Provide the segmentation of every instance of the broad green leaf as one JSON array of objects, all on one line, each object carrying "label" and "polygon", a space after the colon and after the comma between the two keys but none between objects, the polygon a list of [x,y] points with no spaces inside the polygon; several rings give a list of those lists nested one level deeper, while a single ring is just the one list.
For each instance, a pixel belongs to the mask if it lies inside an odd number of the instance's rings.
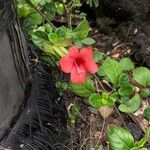
[{"label": "broad green leaf", "polygon": [[62,57],[66,55],[68,52],[64,47],[58,46],[52,46],[54,50],[58,55]]},{"label": "broad green leaf", "polygon": [[138,147],[142,148],[146,143],[148,140],[149,142],[150,136],[150,127],[148,127],[147,131],[143,138],[138,142]]},{"label": "broad green leaf", "polygon": [[121,87],[127,84],[129,84],[129,79],[127,74],[123,73],[119,78],[119,86]]},{"label": "broad green leaf", "polygon": [[54,45],[59,39],[59,38],[57,34],[55,33],[52,33],[48,34],[48,37],[49,41],[53,43]]},{"label": "broad green leaf", "polygon": [[136,95],[126,103],[125,104],[121,104],[119,107],[119,110],[126,113],[132,113],[136,111],[140,106],[141,102],[139,95],[138,94]]},{"label": "broad green leaf", "polygon": [[48,54],[51,55],[52,54],[56,56],[58,56],[58,55],[53,48],[53,47],[50,43],[46,42],[44,42],[43,47],[43,51]]},{"label": "broad green leaf", "polygon": [[144,117],[149,120],[150,120],[150,107],[147,107],[144,111]]},{"label": "broad green leaf", "polygon": [[134,90],[133,86],[129,84],[124,84],[126,85],[123,85],[119,88],[118,93],[122,96],[128,96],[132,94]]},{"label": "broad green leaf", "polygon": [[108,138],[110,145],[111,149],[114,150],[132,150],[130,149],[134,147],[134,139],[130,132],[120,127],[114,126],[112,126],[108,131]]},{"label": "broad green leaf", "polygon": [[150,69],[149,69],[145,67],[139,67],[133,70],[133,76],[134,78],[138,83],[139,84],[145,87],[148,86],[150,86]]},{"label": "broad green leaf", "polygon": [[150,96],[150,88],[143,88],[145,89],[141,89],[140,94],[141,97],[145,98],[149,96]]},{"label": "broad green leaf", "polygon": [[43,39],[46,40],[48,40],[48,36],[45,32],[41,31],[37,31],[33,33],[33,35]]},{"label": "broad green leaf", "polygon": [[123,58],[120,60],[120,64],[124,71],[125,70],[130,70],[134,69],[134,64],[131,59],[127,57],[128,58]]},{"label": "broad green leaf", "polygon": [[44,28],[40,27],[42,28],[38,28],[37,30],[33,31],[32,35],[31,33],[32,40],[34,43],[35,44],[41,48],[42,49],[43,49],[44,41],[45,43],[48,39],[47,35],[44,31]]},{"label": "broad green leaf", "polygon": [[93,58],[94,56],[94,60],[97,64],[98,63],[104,58],[105,54],[99,51],[94,51],[94,55]]},{"label": "broad green leaf", "polygon": [[70,83],[71,90],[76,94],[79,96],[86,97],[90,97],[94,92],[95,94],[95,88],[93,82],[90,78],[91,77],[87,77],[86,82],[83,84],[76,84]]},{"label": "broad green leaf", "polygon": [[26,17],[30,14],[34,12],[34,9],[30,7],[26,4],[18,4],[17,7],[17,13],[19,17],[19,18]]},{"label": "broad green leaf", "polygon": [[31,24],[32,25],[36,26],[42,23],[43,21],[43,19],[39,13],[35,12],[31,14],[26,20],[26,22]]},{"label": "broad green leaf", "polygon": [[135,148],[131,148],[130,150],[142,150],[138,147],[133,147]]},{"label": "broad green leaf", "polygon": [[96,41],[92,38],[86,38],[81,41],[81,42],[86,45],[93,45]]},{"label": "broad green leaf", "polygon": [[122,67],[120,67],[119,63],[115,60],[108,58],[104,61],[104,62],[101,67],[101,70],[103,67],[103,71],[105,75],[106,73],[106,76],[110,79],[111,83],[115,85],[116,86],[119,82],[119,78],[123,72]]},{"label": "broad green leaf", "polygon": [[100,95],[96,93],[92,94],[89,98],[89,102],[91,106],[97,109],[101,107],[103,104],[102,105],[102,100],[101,95]]},{"label": "broad green leaf", "polygon": [[73,33],[75,34],[77,39],[80,40],[82,40],[86,38],[90,30],[90,28],[89,24],[87,20],[82,20],[84,21],[80,22],[80,24],[75,28]]}]

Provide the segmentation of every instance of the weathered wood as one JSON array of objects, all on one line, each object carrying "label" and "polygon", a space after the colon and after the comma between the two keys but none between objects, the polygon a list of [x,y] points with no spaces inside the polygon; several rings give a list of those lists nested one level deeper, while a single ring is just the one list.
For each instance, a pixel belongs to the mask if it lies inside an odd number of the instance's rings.
[{"label": "weathered wood", "polygon": [[0,140],[1,138],[5,132],[5,130],[9,128],[9,125],[12,119],[16,114],[17,113],[22,100],[24,99],[25,84],[27,68],[28,68],[28,64],[26,51],[27,49],[25,41],[22,33],[17,23],[14,21],[10,26],[10,23],[8,29],[2,32],[0,32]]}]

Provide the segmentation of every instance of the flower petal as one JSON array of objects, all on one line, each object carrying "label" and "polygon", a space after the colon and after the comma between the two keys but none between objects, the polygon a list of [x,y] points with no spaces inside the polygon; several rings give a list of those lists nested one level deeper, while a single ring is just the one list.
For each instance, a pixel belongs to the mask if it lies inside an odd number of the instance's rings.
[{"label": "flower petal", "polygon": [[74,58],[76,58],[79,54],[79,50],[77,46],[73,45],[70,49],[69,53],[69,57]]},{"label": "flower petal", "polygon": [[98,65],[92,60],[90,61],[85,61],[84,65],[86,69],[88,72],[93,74],[97,72],[98,70]]},{"label": "flower petal", "polygon": [[[73,66],[73,68],[71,72],[71,82],[77,84],[81,84],[85,82],[87,73],[86,69],[82,66],[81,65],[78,69],[76,66]],[[80,72],[79,70],[80,68]]]},{"label": "flower petal", "polygon": [[73,65],[73,58],[72,60],[69,56],[65,56],[61,58],[60,61],[60,66],[62,71],[66,73],[70,73],[72,69]]},{"label": "flower petal", "polygon": [[82,48],[80,52],[81,57],[82,57],[87,60],[92,60],[93,58],[93,52],[92,48],[88,47],[86,48]]}]

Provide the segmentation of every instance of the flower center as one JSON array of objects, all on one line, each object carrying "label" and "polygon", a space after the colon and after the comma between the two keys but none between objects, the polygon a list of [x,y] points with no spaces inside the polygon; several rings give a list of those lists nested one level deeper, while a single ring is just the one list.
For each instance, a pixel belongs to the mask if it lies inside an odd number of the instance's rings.
[{"label": "flower center", "polygon": [[83,70],[85,69],[81,68],[81,64],[82,66],[84,63],[84,62],[83,58],[79,57],[77,57],[74,62],[75,65],[77,69],[77,71],[79,74],[85,71]]},{"label": "flower center", "polygon": [[83,58],[79,57],[78,56],[75,60],[75,63],[79,66],[84,64],[84,62]]}]

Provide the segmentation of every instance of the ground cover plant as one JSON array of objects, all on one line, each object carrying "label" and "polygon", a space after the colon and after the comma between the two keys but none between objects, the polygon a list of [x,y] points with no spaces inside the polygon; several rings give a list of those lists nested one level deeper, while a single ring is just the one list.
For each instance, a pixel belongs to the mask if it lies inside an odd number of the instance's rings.
[{"label": "ground cover plant", "polygon": [[[18,16],[22,25],[31,41],[41,50],[40,61],[44,62],[48,66],[57,66],[61,75],[63,72],[64,79],[60,81],[56,81],[56,86],[60,91],[60,95],[63,96],[71,93],[75,99],[78,98],[96,112],[99,112],[98,117],[102,118],[103,124],[101,131],[101,135],[107,119],[112,117],[115,111],[131,116],[134,113],[138,112],[144,100],[150,96],[150,69],[144,66],[139,66],[135,63],[132,60],[129,56],[115,57],[115,58],[110,55],[103,52],[99,49],[95,48],[95,44],[97,41],[89,34],[92,28],[86,18],[86,14],[80,11],[80,8],[85,2],[78,0],[69,1],[65,0],[52,1],[54,0],[19,0],[17,6]],[[125,125],[123,129],[118,122],[118,127],[116,124],[112,124],[107,131],[107,140],[109,143],[109,148],[113,150],[144,150],[148,149],[146,143],[149,143],[150,135],[150,130],[149,126],[141,139],[137,142]],[[68,107],[68,115],[69,117],[68,122],[74,126],[76,126],[77,118],[81,115],[79,106],[73,101]],[[89,145],[91,150],[99,150],[103,149],[103,144],[98,141],[101,137],[97,139],[98,143]],[[89,0],[85,3],[91,7],[97,7],[101,4],[99,0]],[[147,119],[145,120],[150,120],[150,107],[146,107],[141,114]],[[57,21],[65,19],[63,23]],[[79,23],[78,24],[74,23],[74,20]],[[82,149],[81,145],[80,149]]]}]

